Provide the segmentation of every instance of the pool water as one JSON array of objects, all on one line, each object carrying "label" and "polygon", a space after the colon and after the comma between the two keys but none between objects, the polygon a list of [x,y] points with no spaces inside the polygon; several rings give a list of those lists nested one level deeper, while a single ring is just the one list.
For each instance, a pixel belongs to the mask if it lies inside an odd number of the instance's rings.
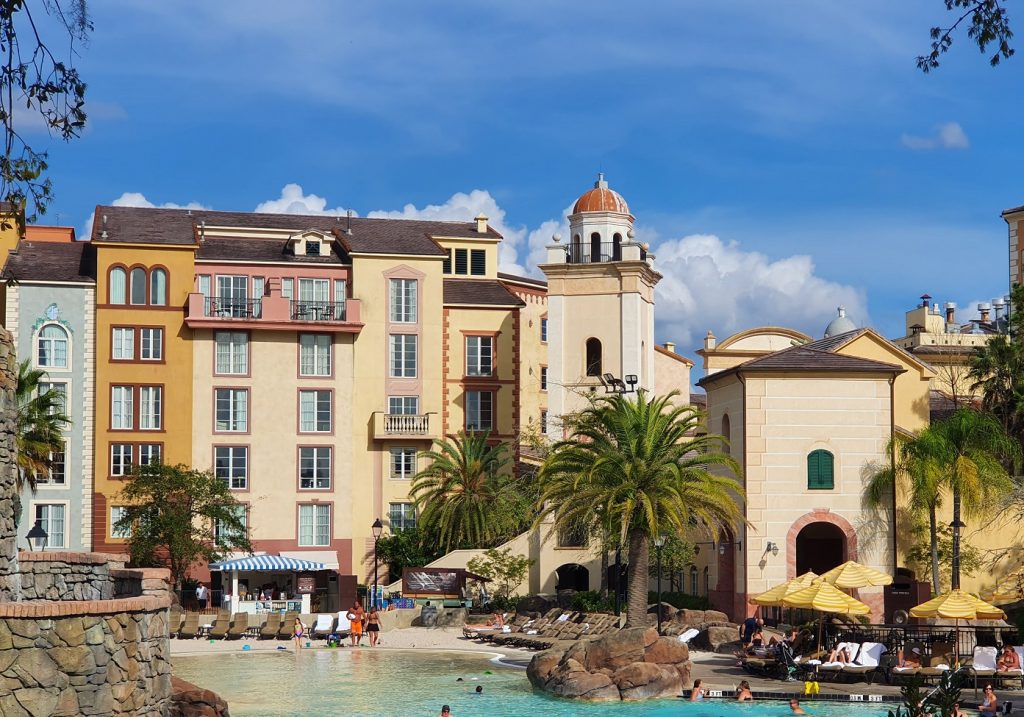
[{"label": "pool water", "polygon": [[[270,653],[239,653],[173,658],[175,675],[220,694],[228,703],[232,717],[314,717],[324,715],[350,715],[354,717],[437,717],[443,704],[450,704],[453,717],[667,717],[789,717],[788,705],[780,700],[743,704],[717,699],[694,703],[676,699],[657,700],[640,703],[582,703],[546,697],[531,690],[524,671],[495,665],[484,656],[464,653],[427,653],[420,651],[345,649]],[[805,710],[813,717],[886,717],[889,706],[804,702]],[[484,687],[481,695],[473,694],[477,685]]]}]

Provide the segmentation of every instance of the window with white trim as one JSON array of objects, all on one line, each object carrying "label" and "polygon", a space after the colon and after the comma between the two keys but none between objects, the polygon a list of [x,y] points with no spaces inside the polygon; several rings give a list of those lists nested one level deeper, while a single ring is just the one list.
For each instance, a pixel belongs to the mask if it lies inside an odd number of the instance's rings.
[{"label": "window with white trim", "polygon": [[60,414],[67,415],[68,409],[68,384],[65,382],[41,381],[38,384],[38,395],[44,396],[48,393],[52,393],[49,414],[54,415]]},{"label": "window with white trim", "polygon": [[332,336],[325,334],[300,334],[299,339],[300,356],[299,371],[299,376],[331,376],[332,346]]},{"label": "window with white trim", "polygon": [[301,447],[299,451],[299,467],[300,489],[308,489],[329,490],[331,486],[332,451],[331,447]]},{"label": "window with white trim", "polygon": [[417,452],[415,448],[399,448],[390,448],[390,476],[392,479],[409,480],[416,474],[416,460]]},{"label": "window with white trim", "polygon": [[305,433],[328,432],[332,431],[332,395],[330,390],[300,390],[299,395],[299,431]]},{"label": "window with white trim", "polygon": [[465,391],[466,431],[487,431],[493,429],[493,404],[494,394],[490,391]]},{"label": "window with white trim", "polygon": [[126,282],[127,275],[125,269],[120,267],[114,267],[109,272],[108,286],[109,300],[111,304],[126,304]]},{"label": "window with white trim", "polygon": [[215,392],[215,431],[220,432],[246,432],[248,428],[248,390],[235,388],[217,388]]},{"label": "window with white trim", "polygon": [[45,474],[38,474],[36,477],[36,484],[58,487],[65,486],[67,477],[66,472],[66,442],[62,442],[62,449],[58,451],[49,452],[50,470]]},{"label": "window with white trim", "polygon": [[395,415],[419,415],[419,396],[389,396],[389,408],[388,413]]},{"label": "window with white trim", "polygon": [[248,528],[247,519],[247,507],[243,505],[235,505],[228,508],[242,524],[241,534],[231,532],[231,528],[220,520],[214,520],[214,540],[217,545],[223,545],[242,537],[246,534]]},{"label": "window with white trim", "polygon": [[111,430],[130,430],[134,429],[133,412],[133,386],[120,386],[116,385],[111,387]]},{"label": "window with white trim", "polygon": [[110,446],[110,475],[114,477],[122,477],[130,474],[131,470],[133,454],[133,445],[128,443],[112,443]]},{"label": "window with white trim", "polygon": [[546,434],[548,429],[548,411],[541,411],[540,416],[540,431],[542,434]]},{"label": "window with white trim", "polygon": [[417,323],[417,292],[418,282],[414,279],[391,278],[389,282],[390,286],[390,320],[394,323]]},{"label": "window with white trim", "polygon": [[39,331],[37,341],[37,366],[45,368],[54,368],[63,369],[68,368],[68,355],[69,337],[64,328],[56,324],[47,324]]},{"label": "window with white trim", "polygon": [[389,504],[389,520],[390,528],[392,533],[414,529],[416,526],[416,514],[415,505],[411,503],[398,502]]},{"label": "window with white trim", "polygon": [[115,327],[112,331],[112,359],[117,360],[134,360],[135,329],[127,327]]},{"label": "window with white trim", "polygon": [[40,521],[43,528],[47,534],[45,549],[49,550],[66,548],[65,537],[66,504],[60,503],[48,504],[44,503],[35,503],[35,520]]},{"label": "window with white trim", "polygon": [[160,361],[163,357],[162,353],[163,343],[163,329],[156,327],[140,328],[140,345],[139,356],[141,360],[150,361]]},{"label": "window with white trim", "polygon": [[392,334],[390,338],[390,377],[395,378],[415,378],[417,374],[417,335],[411,334]]},{"label": "window with white trim", "polygon": [[227,483],[231,490],[245,490],[248,486],[248,446],[216,446],[215,451],[215,460],[214,471],[217,478]]},{"label": "window with white trim", "polygon": [[493,337],[487,336],[466,336],[466,375],[477,377],[491,376],[493,368]]},{"label": "window with white trim", "polygon": [[540,319],[540,338],[541,342],[546,343],[548,340],[548,320],[546,317]]},{"label": "window with white trim", "polygon": [[162,426],[162,386],[140,386],[139,391],[139,430],[160,430]]},{"label": "window with white trim", "polygon": [[132,534],[131,527],[119,530],[116,526],[118,522],[124,518],[127,512],[127,508],[123,506],[112,506],[110,512],[110,537],[116,539],[129,539]]},{"label": "window with white trim", "polygon": [[151,270],[150,279],[150,305],[166,305],[167,301],[167,273],[163,269],[158,268]]},{"label": "window with white trim", "polygon": [[142,466],[153,465],[157,465],[161,463],[162,448],[162,444],[138,444],[138,465]]},{"label": "window with white trim", "polygon": [[543,392],[548,390],[548,369],[545,365],[540,368],[540,388]]},{"label": "window with white trim", "polygon": [[248,360],[249,338],[247,333],[241,332],[217,331],[215,335],[215,373],[222,375],[248,375]]},{"label": "window with white trim", "polygon": [[325,547],[330,545],[330,534],[331,506],[326,504],[299,504],[299,528],[298,542],[300,547]]}]

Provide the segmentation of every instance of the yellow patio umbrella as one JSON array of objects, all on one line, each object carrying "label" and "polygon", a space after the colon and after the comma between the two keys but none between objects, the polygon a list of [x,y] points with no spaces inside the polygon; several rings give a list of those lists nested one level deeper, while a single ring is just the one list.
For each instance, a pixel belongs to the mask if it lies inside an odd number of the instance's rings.
[{"label": "yellow patio umbrella", "polygon": [[960,619],[979,619],[990,620],[1005,619],[1006,615],[1004,611],[974,596],[959,589],[953,589],[948,592],[912,608],[909,612],[910,616],[918,618],[943,618],[955,620],[955,651],[956,663],[959,664],[959,654],[958,631]]},{"label": "yellow patio umbrella", "polygon": [[[782,604],[791,607],[816,610],[826,613],[862,615],[871,613],[871,608],[847,594],[828,582],[822,582],[819,578],[810,585],[783,598]],[[820,650],[824,619],[824,613],[819,624],[818,644]]]},{"label": "yellow patio umbrella", "polygon": [[992,590],[988,600],[994,604],[1003,604],[1016,602],[1024,600],[1024,567],[1021,567],[1005,576],[1000,580]]},{"label": "yellow patio umbrella", "polygon": [[826,572],[819,577],[818,581],[831,584],[837,587],[846,589],[874,586],[890,585],[893,581],[892,576],[854,561],[848,561]]},{"label": "yellow patio umbrella", "polygon": [[788,581],[775,586],[764,592],[751,598],[749,602],[756,605],[770,607],[779,607],[783,606],[782,599],[797,591],[809,586],[817,576],[812,570]]}]

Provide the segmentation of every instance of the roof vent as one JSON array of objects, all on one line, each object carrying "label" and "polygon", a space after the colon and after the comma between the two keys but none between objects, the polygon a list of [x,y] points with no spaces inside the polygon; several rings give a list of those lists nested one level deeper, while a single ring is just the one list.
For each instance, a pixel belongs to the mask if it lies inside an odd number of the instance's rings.
[{"label": "roof vent", "polygon": [[489,218],[482,212],[475,217],[476,225],[476,232],[482,234],[487,233],[488,227],[487,223]]},{"label": "roof vent", "polygon": [[920,298],[922,302],[921,307],[927,308],[932,297],[926,293],[921,296]]},{"label": "roof vent", "polygon": [[667,340],[664,344],[664,349],[672,353],[675,353],[675,343]]},{"label": "roof vent", "polygon": [[353,234],[351,226],[352,211],[350,209],[346,211],[346,225],[345,234],[349,236]]}]

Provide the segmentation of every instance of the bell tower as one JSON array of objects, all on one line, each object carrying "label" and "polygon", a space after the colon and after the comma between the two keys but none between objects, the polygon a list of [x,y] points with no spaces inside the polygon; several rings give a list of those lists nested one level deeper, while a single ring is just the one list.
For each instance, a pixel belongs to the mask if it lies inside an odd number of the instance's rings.
[{"label": "bell tower", "polygon": [[585,408],[592,394],[606,392],[611,377],[620,388],[651,389],[654,383],[654,287],[662,277],[653,268],[654,256],[635,240],[633,229],[634,219],[624,198],[609,187],[602,172],[592,188],[578,198],[569,216],[570,236],[566,243],[556,234],[547,249],[546,263],[540,266],[548,282],[548,437],[556,441],[564,436],[562,417]]}]

